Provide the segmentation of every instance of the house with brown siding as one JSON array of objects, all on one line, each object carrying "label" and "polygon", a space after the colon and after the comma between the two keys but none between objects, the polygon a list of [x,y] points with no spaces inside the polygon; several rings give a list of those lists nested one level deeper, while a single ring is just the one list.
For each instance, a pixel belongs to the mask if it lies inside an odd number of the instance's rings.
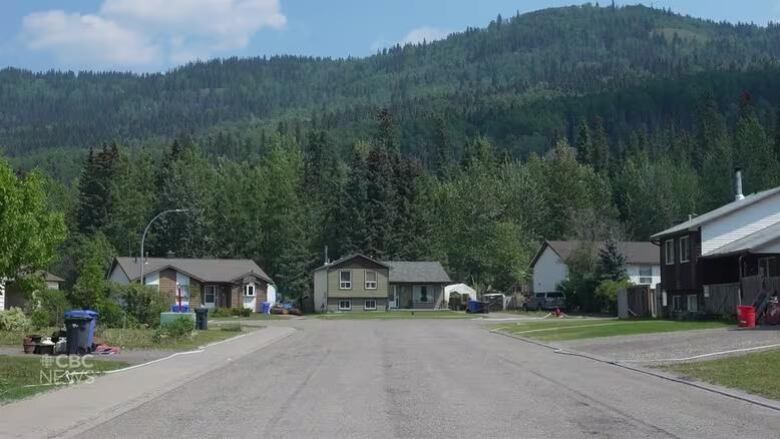
[{"label": "house with brown siding", "polygon": [[442,309],[444,298],[444,286],[450,284],[451,280],[440,263],[435,261],[378,261],[363,255],[355,254],[325,264],[314,271],[314,280],[313,309],[318,312],[333,311],[369,311],[395,309]]},{"label": "house with brown siding", "polygon": [[[246,259],[196,259],[174,258],[144,258],[143,279],[145,285],[155,286],[169,297],[172,303],[180,302],[191,307],[204,306],[210,308],[247,308],[257,312],[261,311],[263,302],[273,300],[274,282],[254,261]],[[126,257],[116,257],[107,275],[110,281],[122,284],[138,281],[141,271],[140,258]]]},{"label": "house with brown siding", "polygon": [[650,238],[660,246],[661,270],[661,288],[665,298],[665,304],[670,314],[735,314],[737,304],[751,304],[763,292],[772,293],[780,287],[780,273],[777,268],[780,257],[780,187],[744,196],[741,190],[741,174],[737,171],[735,200],[714,210],[692,218],[656,234]]}]

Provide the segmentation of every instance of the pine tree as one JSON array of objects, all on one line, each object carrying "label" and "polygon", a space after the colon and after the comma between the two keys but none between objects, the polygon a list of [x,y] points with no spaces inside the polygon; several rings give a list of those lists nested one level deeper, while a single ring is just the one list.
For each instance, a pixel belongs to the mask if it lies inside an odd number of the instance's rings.
[{"label": "pine tree", "polygon": [[621,281],[626,279],[627,275],[625,269],[625,257],[619,250],[616,241],[611,238],[604,242],[604,247],[599,250],[598,274],[601,280]]},{"label": "pine tree", "polygon": [[735,134],[735,165],[744,169],[744,190],[746,194],[774,187],[778,182],[780,168],[772,145],[754,111],[748,106],[744,106],[737,123]]},{"label": "pine tree", "polygon": [[583,119],[580,123],[577,130],[577,135],[575,141],[575,147],[578,161],[582,163],[589,163],[592,147],[592,143],[590,129],[586,121]]},{"label": "pine tree", "polygon": [[337,229],[341,235],[341,239],[337,240],[332,247],[336,255],[344,256],[348,254],[366,252],[369,247],[369,234],[367,221],[368,189],[368,182],[366,158],[368,148],[365,144],[357,143],[353,147],[348,179],[338,198],[338,202],[334,206],[335,211],[333,215]]},{"label": "pine tree", "polygon": [[96,153],[91,148],[84,164],[79,184],[79,192],[77,218],[78,232],[83,233],[93,233],[107,224],[110,217],[112,200],[111,193],[112,183],[115,176],[116,167],[119,156],[116,144],[109,145],[104,144],[100,152]]},{"label": "pine tree", "polygon": [[388,254],[388,250],[393,249],[392,237],[398,206],[396,187],[395,168],[394,164],[399,160],[382,146],[376,145],[371,149],[366,160],[367,172],[366,176],[367,180],[366,191],[368,203],[366,209],[367,247],[363,250],[370,256],[382,259]]},{"label": "pine tree", "polygon": [[591,146],[588,155],[588,159],[587,163],[591,165],[596,172],[604,172],[609,168],[610,156],[610,151],[608,143],[607,136],[603,123],[603,119],[600,117],[595,117],[593,127],[591,133]]}]

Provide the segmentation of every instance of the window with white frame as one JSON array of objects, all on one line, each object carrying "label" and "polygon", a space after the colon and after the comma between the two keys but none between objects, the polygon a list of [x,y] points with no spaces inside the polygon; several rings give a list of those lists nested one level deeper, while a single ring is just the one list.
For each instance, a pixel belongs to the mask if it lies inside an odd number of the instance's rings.
[{"label": "window with white frame", "polygon": [[340,289],[351,289],[352,287],[352,280],[351,271],[347,270],[343,270],[339,272],[340,284]]},{"label": "window with white frame", "polygon": [[366,271],[365,274],[365,289],[369,290],[373,290],[377,289],[378,282],[377,281],[377,272],[373,271]]},{"label": "window with white frame", "polygon": [[351,300],[345,299],[341,300],[340,300],[338,305],[338,309],[343,311],[350,310],[351,310]]},{"label": "window with white frame", "polygon": [[366,299],[364,303],[364,310],[376,310],[376,300],[372,299]]},{"label": "window with white frame", "polygon": [[684,263],[689,261],[690,251],[689,241],[689,237],[685,236],[680,238],[679,241],[680,253],[679,251],[680,257],[680,263]]},{"label": "window with white frame", "polygon": [[207,285],[204,289],[204,303],[207,304],[215,304],[217,286],[215,285]]},{"label": "window with white frame", "polygon": [[244,292],[245,296],[251,297],[255,296],[255,285],[253,284],[248,284],[246,285],[245,286],[245,290]]},{"label": "window with white frame", "polygon": [[664,245],[665,257],[665,263],[668,265],[673,265],[674,263],[674,240],[669,240],[665,241]]},{"label": "window with white frame", "polygon": [[644,285],[648,285],[652,284],[653,268],[651,265],[640,265],[639,268],[639,284]]},{"label": "window with white frame", "polygon": [[687,311],[690,312],[697,312],[698,308],[698,296],[694,294],[692,295],[687,295]]}]

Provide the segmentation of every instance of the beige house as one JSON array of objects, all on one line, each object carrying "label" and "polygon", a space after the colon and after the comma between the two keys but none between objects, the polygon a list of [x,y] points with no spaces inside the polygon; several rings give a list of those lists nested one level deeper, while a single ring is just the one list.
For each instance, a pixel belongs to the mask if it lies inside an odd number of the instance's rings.
[{"label": "beige house", "polygon": [[[254,261],[246,259],[194,259],[172,258],[145,258],[143,271],[145,285],[155,286],[170,297],[172,303],[180,302],[193,308],[203,305],[208,308],[246,308],[257,312],[261,311],[263,302],[273,301],[274,282]],[[139,258],[127,257],[116,257],[108,273],[108,280],[121,284],[125,284],[139,280],[141,267]]]},{"label": "beige house", "polygon": [[377,261],[364,255],[356,254],[325,264],[314,271],[314,280],[313,309],[318,312],[335,311],[347,312],[352,311],[369,311],[395,309],[439,309],[443,307],[444,295],[444,286],[452,282],[439,262],[431,261]]}]

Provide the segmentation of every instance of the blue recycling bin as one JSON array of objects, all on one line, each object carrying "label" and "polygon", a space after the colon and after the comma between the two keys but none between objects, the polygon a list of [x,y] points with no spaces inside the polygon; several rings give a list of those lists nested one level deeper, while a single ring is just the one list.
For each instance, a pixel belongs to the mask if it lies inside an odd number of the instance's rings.
[{"label": "blue recycling bin", "polygon": [[171,312],[189,313],[190,312],[190,308],[188,304],[178,305],[179,304],[175,304],[171,306]]},{"label": "blue recycling bin", "polygon": [[269,302],[263,302],[262,305],[262,313],[265,314],[269,314],[270,312],[271,307],[271,303]]},{"label": "blue recycling bin", "polygon": [[95,329],[99,313],[92,310],[71,310],[64,313],[66,329],[67,348],[69,354],[85,354],[91,352],[94,338]]},{"label": "blue recycling bin", "polygon": [[468,312],[471,313],[482,313],[483,311],[483,306],[482,302],[475,300],[469,300],[468,305]]}]

